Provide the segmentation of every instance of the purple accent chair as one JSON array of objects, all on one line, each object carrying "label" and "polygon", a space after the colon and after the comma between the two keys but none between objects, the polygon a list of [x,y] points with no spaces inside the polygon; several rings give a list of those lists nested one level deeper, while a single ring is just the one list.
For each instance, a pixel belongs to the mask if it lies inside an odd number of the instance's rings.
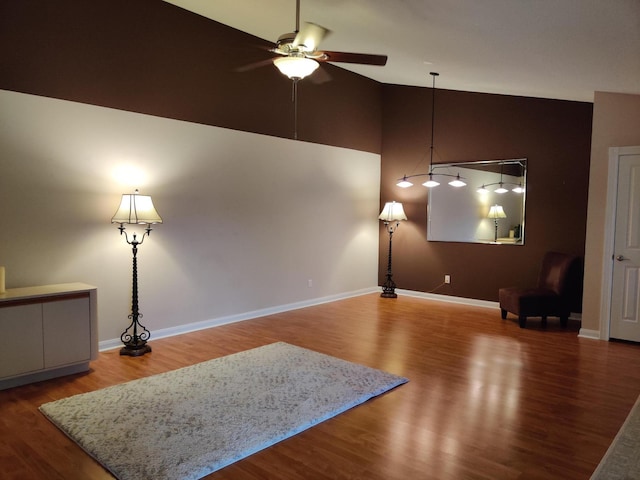
[{"label": "purple accent chair", "polygon": [[499,289],[499,301],[502,319],[506,319],[508,312],[517,315],[520,327],[525,329],[527,317],[541,317],[543,327],[546,326],[548,316],[560,317],[561,327],[566,327],[571,311],[582,311],[576,309],[576,293],[581,297],[582,283],[581,264],[580,257],[556,252],[547,252],[544,256],[536,287],[530,288],[511,287]]}]

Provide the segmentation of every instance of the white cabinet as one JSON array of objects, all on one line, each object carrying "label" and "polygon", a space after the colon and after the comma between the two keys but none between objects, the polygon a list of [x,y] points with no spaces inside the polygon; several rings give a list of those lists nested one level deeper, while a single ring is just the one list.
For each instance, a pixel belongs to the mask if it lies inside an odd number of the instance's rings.
[{"label": "white cabinet", "polygon": [[0,389],[2,389],[68,374],[89,370],[89,361],[97,358],[98,349],[97,334],[97,291],[95,287],[79,283],[74,283],[6,290],[5,294],[0,294]]},{"label": "white cabinet", "polygon": [[0,378],[9,377],[42,369],[44,365],[43,362],[42,311],[41,305],[23,305],[0,308]]}]

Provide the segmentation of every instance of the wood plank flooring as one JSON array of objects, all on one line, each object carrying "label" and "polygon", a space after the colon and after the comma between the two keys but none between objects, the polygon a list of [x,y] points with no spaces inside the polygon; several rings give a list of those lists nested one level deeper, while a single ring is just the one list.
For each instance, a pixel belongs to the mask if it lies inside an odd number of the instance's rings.
[{"label": "wood plank flooring", "polygon": [[280,340],[408,377],[411,382],[207,477],[212,480],[302,479],[437,480],[485,479],[588,480],[640,393],[640,346],[577,338],[578,324],[572,320],[566,330],[553,318],[544,330],[536,319],[529,320],[527,329],[520,329],[514,316],[502,321],[498,310],[404,297],[386,300],[372,294],[150,342],[154,352],[140,358],[120,357],[117,350],[101,353],[90,372],[11,389],[0,392],[0,479],[111,479],[111,475],[42,416],[37,409],[41,403],[174,369]]}]

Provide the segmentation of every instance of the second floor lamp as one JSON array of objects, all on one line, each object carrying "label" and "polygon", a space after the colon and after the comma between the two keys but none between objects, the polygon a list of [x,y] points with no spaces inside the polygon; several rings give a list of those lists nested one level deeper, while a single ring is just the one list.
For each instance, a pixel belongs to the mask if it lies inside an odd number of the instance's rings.
[{"label": "second floor lamp", "polygon": [[401,220],[407,220],[402,204],[394,201],[386,203],[379,217],[379,218],[384,224],[389,236],[388,261],[385,283],[382,285],[383,291],[380,297],[387,298],[395,298],[398,296],[395,292],[396,285],[392,277],[392,239],[393,235],[399,226]]}]

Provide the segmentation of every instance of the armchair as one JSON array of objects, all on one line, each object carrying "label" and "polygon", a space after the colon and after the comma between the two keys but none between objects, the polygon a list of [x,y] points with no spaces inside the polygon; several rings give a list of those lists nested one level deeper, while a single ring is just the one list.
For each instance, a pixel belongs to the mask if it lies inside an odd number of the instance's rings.
[{"label": "armchair", "polygon": [[581,289],[580,258],[576,256],[555,252],[547,252],[544,256],[536,287],[529,288],[511,287],[499,289],[499,301],[502,319],[506,319],[508,311],[518,316],[519,326],[525,329],[527,317],[541,317],[542,325],[546,326],[547,316],[555,316],[560,318],[561,327],[566,327],[570,313],[577,306],[576,295],[580,296]]}]

